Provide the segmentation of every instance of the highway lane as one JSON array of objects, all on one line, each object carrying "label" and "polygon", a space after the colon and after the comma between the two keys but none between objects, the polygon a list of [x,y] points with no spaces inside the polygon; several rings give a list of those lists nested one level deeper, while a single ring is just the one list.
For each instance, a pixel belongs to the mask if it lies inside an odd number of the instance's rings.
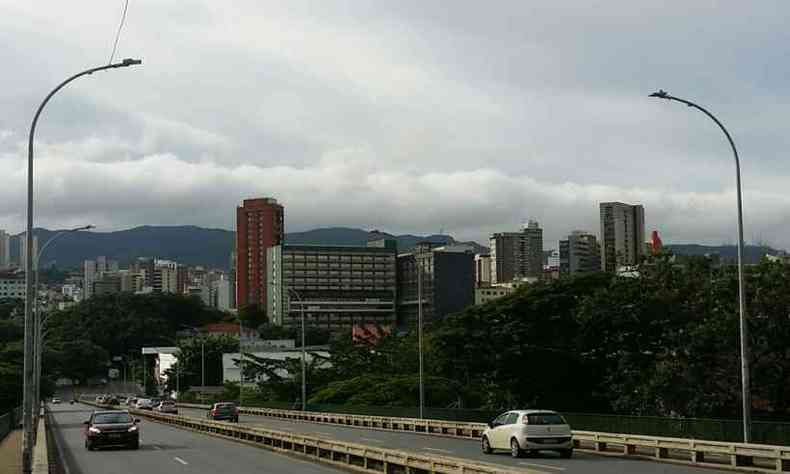
[{"label": "highway lane", "polygon": [[[503,465],[511,467],[527,468],[553,474],[600,474],[623,473],[654,474],[705,474],[731,472],[727,471],[609,456],[590,454],[576,451],[572,459],[562,459],[553,453],[541,453],[536,457],[515,459],[505,452],[486,455],[482,453],[479,441],[426,435],[421,434],[348,427],[321,423],[302,422],[242,414],[239,423],[268,429],[333,439],[386,448],[416,452],[420,454],[461,458],[479,462]],[[180,408],[180,415],[205,419],[206,410]]]},{"label": "highway lane", "polygon": [[87,420],[93,408],[82,404],[51,405],[60,438],[63,442],[64,454],[73,474],[154,474],[158,473],[177,474],[213,474],[227,472],[242,474],[291,474],[295,473],[326,474],[345,472],[332,467],[298,459],[285,455],[227,440],[144,420],[140,423],[142,445],[138,451],[123,449],[106,449],[88,452],[83,445],[83,422]]}]

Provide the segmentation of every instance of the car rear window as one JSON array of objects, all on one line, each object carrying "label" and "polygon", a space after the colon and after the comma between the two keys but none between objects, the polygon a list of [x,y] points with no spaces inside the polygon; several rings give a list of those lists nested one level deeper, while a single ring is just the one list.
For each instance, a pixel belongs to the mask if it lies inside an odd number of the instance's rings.
[{"label": "car rear window", "polygon": [[535,413],[526,415],[528,419],[528,424],[533,425],[562,425],[567,424],[563,417],[558,414],[554,413]]},{"label": "car rear window", "polygon": [[101,413],[94,415],[93,424],[110,424],[131,423],[132,421],[130,416],[126,413]]}]

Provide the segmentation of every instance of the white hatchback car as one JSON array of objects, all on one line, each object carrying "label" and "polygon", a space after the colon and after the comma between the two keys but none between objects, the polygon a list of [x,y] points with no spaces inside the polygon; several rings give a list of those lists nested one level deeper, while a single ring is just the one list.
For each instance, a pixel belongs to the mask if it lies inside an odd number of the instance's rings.
[{"label": "white hatchback car", "polygon": [[510,451],[513,457],[520,457],[526,454],[531,454],[544,450],[557,451],[563,458],[571,458],[573,451],[573,445],[571,428],[562,416],[557,412],[546,410],[515,410],[501,414],[489,424],[482,436],[482,449],[484,453],[489,454],[498,449]]}]

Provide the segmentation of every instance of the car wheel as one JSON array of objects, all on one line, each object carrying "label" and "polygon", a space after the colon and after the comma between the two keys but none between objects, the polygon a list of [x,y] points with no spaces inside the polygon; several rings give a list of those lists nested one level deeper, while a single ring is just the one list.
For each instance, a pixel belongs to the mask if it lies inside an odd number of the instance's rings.
[{"label": "car wheel", "polygon": [[523,456],[523,452],[518,442],[515,438],[512,438],[510,443],[511,447],[511,456],[515,458],[519,458]]},{"label": "car wheel", "polygon": [[572,457],[573,451],[573,449],[568,449],[564,450],[561,450],[560,452],[560,456],[567,459]]},{"label": "car wheel", "polygon": [[488,439],[485,435],[482,439],[482,450],[484,454],[490,454],[493,452]]}]

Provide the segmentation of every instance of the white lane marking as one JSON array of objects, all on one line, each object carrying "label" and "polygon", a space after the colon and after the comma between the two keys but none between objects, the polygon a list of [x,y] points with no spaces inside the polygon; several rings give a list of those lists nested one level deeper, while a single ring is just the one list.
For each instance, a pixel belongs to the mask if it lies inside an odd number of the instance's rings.
[{"label": "white lane marking", "polygon": [[175,460],[180,463],[184,465],[188,465],[188,463],[182,459],[178,457],[174,457],[174,461]]},{"label": "white lane marking", "polygon": [[447,453],[451,453],[454,451],[442,449],[436,448],[432,448],[426,447],[421,449],[426,450],[440,452]]},{"label": "white lane marking", "polygon": [[372,442],[379,443],[383,442],[382,440],[373,438],[359,437],[360,440]]},{"label": "white lane marking", "polygon": [[561,471],[563,471],[567,469],[564,467],[548,465],[535,463],[521,462],[519,462],[520,465],[531,466],[539,467],[542,468],[553,469]]}]

